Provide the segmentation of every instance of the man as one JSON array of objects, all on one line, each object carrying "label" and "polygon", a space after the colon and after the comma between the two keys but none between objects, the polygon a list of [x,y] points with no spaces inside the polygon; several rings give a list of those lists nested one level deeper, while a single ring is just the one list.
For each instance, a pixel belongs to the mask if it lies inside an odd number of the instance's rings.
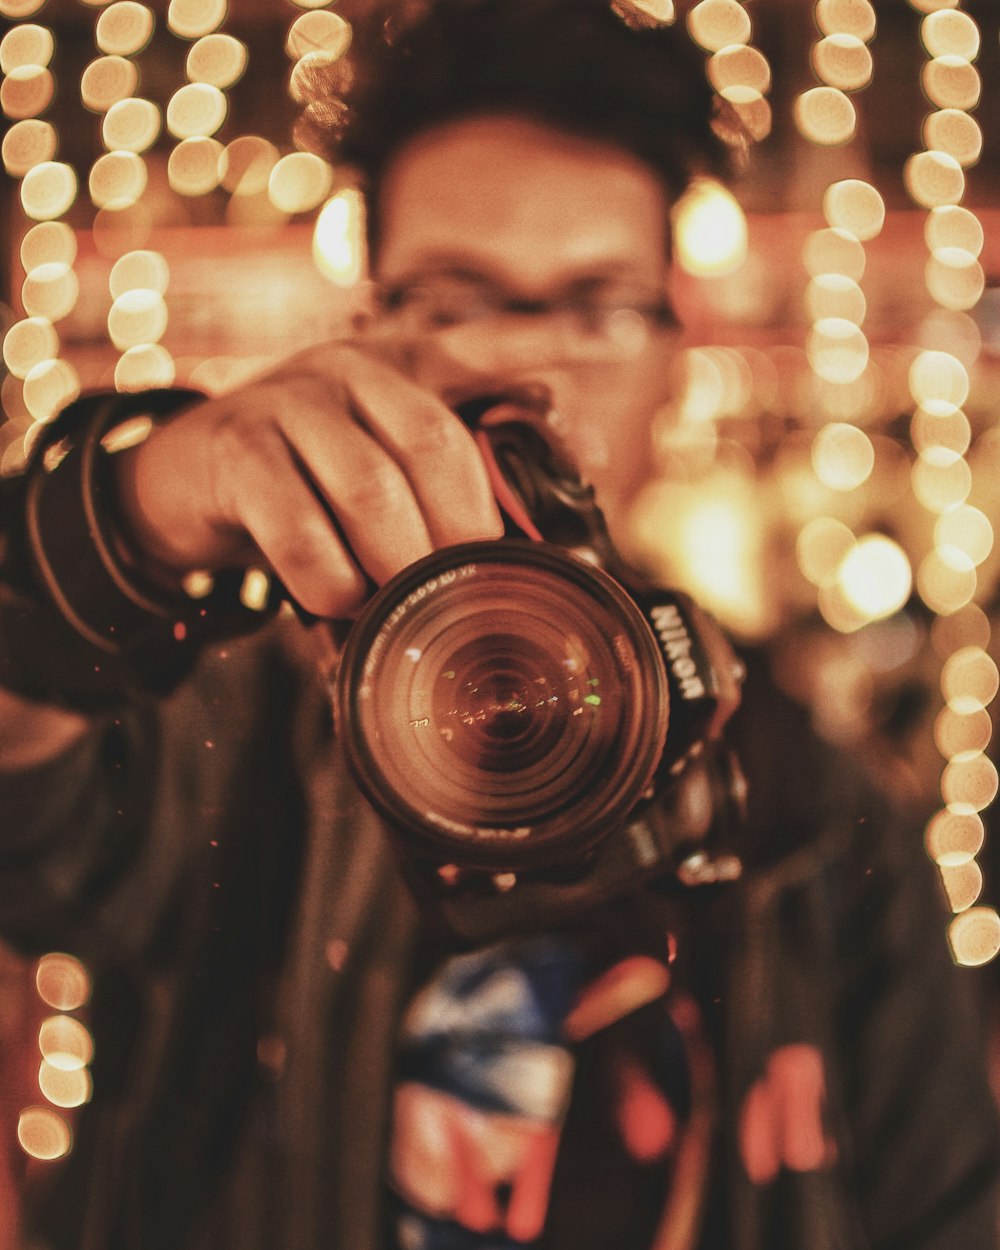
[{"label": "man", "polygon": [[[384,45],[352,99],[352,120],[337,152],[366,175],[377,298],[369,325],[353,341],[319,346],[229,396],[162,394],[85,402],[53,428],[26,479],[6,486],[3,838],[0,910],[7,935],[25,949],[70,948],[94,966],[95,1092],[67,1166],[36,1199],[25,1243],[63,1247],[314,1247],[697,1246],[758,1250],[992,1245],[996,1140],[970,1012],[948,963],[929,873],[857,777],[826,760],[797,716],[751,679],[739,734],[751,783],[745,883],[716,893],[637,886],[583,914],[468,952],[430,931],[409,897],[376,819],[347,783],[333,748],[326,700],[292,621],[219,645],[259,623],[233,592],[248,564],[270,568],[302,610],[322,619],[349,620],[378,585],[436,548],[501,536],[503,521],[476,441],[455,410],[483,397],[547,405],[557,436],[595,485],[614,526],[652,414],[670,395],[669,210],[693,172],[721,167],[708,87],[680,32],[626,20],[603,0],[443,0]],[[210,597],[192,601],[180,587],[188,572],[216,571]]]}]

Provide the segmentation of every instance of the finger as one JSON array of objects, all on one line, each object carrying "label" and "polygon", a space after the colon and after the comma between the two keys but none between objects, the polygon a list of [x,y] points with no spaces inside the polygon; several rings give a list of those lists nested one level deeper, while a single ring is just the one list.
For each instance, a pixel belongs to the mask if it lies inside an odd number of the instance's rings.
[{"label": "finger", "polygon": [[458,1196],[456,1151],[461,1145],[450,1130],[451,1108],[442,1095],[413,1082],[404,1082],[398,1087],[394,1099],[393,1125],[389,1156],[389,1173],[394,1187],[413,1207],[439,1218],[451,1218]]},{"label": "finger", "polygon": [[740,1155],[749,1179],[756,1185],[770,1184],[777,1176],[782,1163],[779,1113],[772,1090],[765,1079],[756,1081],[745,1098],[740,1114],[739,1133]]},{"label": "finger", "polygon": [[378,585],[434,549],[423,512],[405,473],[386,450],[362,428],[343,422],[338,425],[335,440],[331,440],[329,420],[298,420],[283,425],[303,468],[332,512],[357,562]]},{"label": "finger", "polygon": [[815,1048],[804,1043],[779,1048],[772,1056],[768,1066],[768,1078],[779,1104],[782,1128],[783,1158],[787,1167],[794,1171],[804,1172],[821,1169],[827,1160],[827,1143],[823,1128],[823,1106],[825,1099],[825,1080],[821,1053]]},{"label": "finger", "polygon": [[365,578],[345,547],[330,518],[308,484],[283,438],[268,427],[258,432],[252,451],[242,441],[240,452],[228,460],[227,480],[218,487],[227,494],[226,513],[242,525],[295,600],[306,610],[318,616],[336,618],[356,613],[370,591]]},{"label": "finger", "polygon": [[474,1114],[469,1109],[459,1106],[457,1115],[449,1119],[447,1125],[455,1170],[455,1187],[457,1199],[454,1217],[456,1221],[472,1231],[483,1233],[496,1229],[500,1224],[500,1212],[488,1157],[483,1154],[483,1144],[476,1140],[477,1136],[472,1127],[470,1117]]},{"label": "finger", "polygon": [[525,1156],[514,1180],[505,1223],[507,1233],[516,1241],[534,1242],[542,1233],[547,1215],[551,1187],[558,1151],[560,1136],[558,1129],[553,1128],[535,1133],[527,1146]]},{"label": "finger", "polygon": [[589,983],[564,1021],[563,1032],[569,1040],[579,1042],[627,1015],[652,1002],[666,993],[670,983],[670,970],[658,960],[648,956],[638,955],[621,960]]},{"label": "finger", "polygon": [[432,540],[437,546],[502,536],[502,523],[485,467],[470,433],[454,413],[440,399],[392,369],[359,354],[348,380],[352,399],[365,426],[403,470],[419,502]]},{"label": "finger", "polygon": [[651,1163],[663,1157],[674,1143],[677,1129],[677,1121],[673,1109],[647,1071],[627,1054],[621,1054],[616,1057],[613,1074],[616,1099],[616,1118],[621,1136],[631,1156],[642,1163]]}]

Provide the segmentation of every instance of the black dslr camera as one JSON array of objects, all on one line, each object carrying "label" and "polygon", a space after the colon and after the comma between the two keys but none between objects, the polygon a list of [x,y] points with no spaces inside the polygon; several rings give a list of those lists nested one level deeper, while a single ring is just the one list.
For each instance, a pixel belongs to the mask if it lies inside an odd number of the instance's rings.
[{"label": "black dslr camera", "polygon": [[538,412],[503,399],[478,401],[459,410],[480,443],[506,523],[506,538],[442,549],[408,568],[377,592],[351,630],[339,664],[334,691],[338,727],[355,781],[386,822],[417,898],[460,938],[477,941],[553,923],[645,879],[666,874],[684,886],[730,879],[740,874],[734,836],[743,799],[742,775],[722,739],[723,727],[738,704],[742,668],[719,627],[684,594],[651,588],[624,564],[610,541],[602,514]]}]

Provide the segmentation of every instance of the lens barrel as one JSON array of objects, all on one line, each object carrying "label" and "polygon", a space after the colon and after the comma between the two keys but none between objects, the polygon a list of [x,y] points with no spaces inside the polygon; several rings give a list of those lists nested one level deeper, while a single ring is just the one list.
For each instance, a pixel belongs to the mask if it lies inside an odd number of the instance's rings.
[{"label": "lens barrel", "polygon": [[670,691],[661,649],[641,611],[613,577],[551,544],[505,539],[450,547],[413,564],[380,590],[351,629],[338,671],[335,695],[338,725],[354,776],[370,801],[417,857],[490,872],[523,871],[569,864],[621,824],[652,781],[666,741]]}]

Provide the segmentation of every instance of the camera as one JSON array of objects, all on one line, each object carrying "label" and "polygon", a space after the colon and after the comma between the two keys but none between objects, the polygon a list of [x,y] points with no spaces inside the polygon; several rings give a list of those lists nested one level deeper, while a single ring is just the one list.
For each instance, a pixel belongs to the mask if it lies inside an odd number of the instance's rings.
[{"label": "camera", "polygon": [[722,732],[738,702],[742,668],[720,628],[686,594],[651,587],[617,555],[590,486],[585,486],[542,415],[530,406],[501,398],[481,400],[459,411],[479,441],[505,521],[505,538],[442,549],[410,566],[376,593],[349,632],[336,674],[334,696],[337,726],[354,780],[385,821],[411,886],[423,905],[456,937],[480,941],[557,922],[648,878],[666,875],[682,885],[713,883],[740,875],[736,833],[743,796],[742,776]]}]

